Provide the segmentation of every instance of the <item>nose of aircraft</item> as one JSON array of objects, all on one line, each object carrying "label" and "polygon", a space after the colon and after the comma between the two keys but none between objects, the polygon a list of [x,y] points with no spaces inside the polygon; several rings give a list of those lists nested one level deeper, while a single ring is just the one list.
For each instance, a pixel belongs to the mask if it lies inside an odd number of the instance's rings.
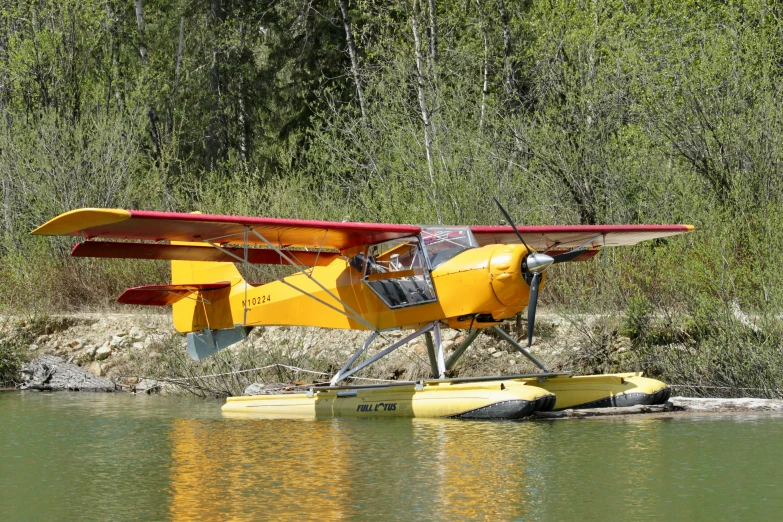
[{"label": "nose of aircraft", "polygon": [[523,272],[525,269],[529,272],[534,273],[541,273],[544,271],[555,261],[553,257],[543,253],[533,253],[528,255],[523,262]]}]

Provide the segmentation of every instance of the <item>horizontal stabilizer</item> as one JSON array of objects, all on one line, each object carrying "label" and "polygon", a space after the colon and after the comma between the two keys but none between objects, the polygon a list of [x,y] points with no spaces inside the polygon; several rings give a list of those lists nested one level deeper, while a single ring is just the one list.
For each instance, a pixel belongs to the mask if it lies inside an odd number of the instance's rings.
[{"label": "horizontal stabilizer", "polygon": [[201,291],[216,290],[228,287],[230,283],[226,281],[212,283],[179,285],[151,285],[136,287],[128,289],[118,298],[118,302],[125,304],[145,305],[154,306],[164,306],[171,305],[192,294]]},{"label": "horizontal stabilizer", "polygon": [[[223,262],[238,262],[238,258],[244,259],[244,248],[222,247],[222,250],[210,246],[182,245],[176,245],[156,243],[141,243],[98,241],[85,241],[77,244],[71,252],[72,257],[167,260],[174,261]],[[332,262],[339,254],[335,252],[315,252],[299,250],[289,250],[283,249],[281,252],[303,266],[325,266]],[[254,264],[285,265],[291,264],[277,252],[271,249],[248,248],[248,262]]]}]

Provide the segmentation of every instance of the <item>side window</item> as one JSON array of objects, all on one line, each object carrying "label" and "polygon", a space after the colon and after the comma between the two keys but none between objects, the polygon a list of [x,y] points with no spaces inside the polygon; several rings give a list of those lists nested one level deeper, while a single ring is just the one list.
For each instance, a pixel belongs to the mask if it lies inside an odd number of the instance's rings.
[{"label": "side window", "polygon": [[[351,266],[358,270],[363,270],[364,281],[391,309],[427,303],[436,300],[434,289],[430,279],[425,258],[418,237],[387,241],[369,246],[366,256],[361,254],[350,261]],[[361,263],[363,269],[358,268]]]}]

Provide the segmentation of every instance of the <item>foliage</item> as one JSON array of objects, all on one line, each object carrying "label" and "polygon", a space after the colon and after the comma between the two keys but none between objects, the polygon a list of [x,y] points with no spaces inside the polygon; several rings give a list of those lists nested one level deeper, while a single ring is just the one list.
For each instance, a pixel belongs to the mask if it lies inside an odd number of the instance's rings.
[{"label": "foliage", "polygon": [[[47,0],[0,6],[0,190],[2,194],[0,307],[42,311],[106,305],[124,286],[168,280],[167,266],[142,263],[77,261],[67,258],[72,240],[31,238],[27,232],[55,215],[79,207],[98,206],[234,213],[285,217],[426,223],[495,223],[500,220],[489,199],[496,194],[519,223],[694,223],[697,233],[609,253],[591,262],[553,267],[542,296],[544,304],[610,318],[599,334],[587,328],[597,358],[617,335],[613,314],[625,315],[620,332],[634,338],[635,350],[693,338],[698,353],[730,353],[723,345],[735,302],[750,316],[763,317],[765,337],[741,334],[745,352],[762,355],[781,342],[777,318],[783,311],[783,176],[782,38],[781,7],[770,2],[550,2],[523,0],[485,1],[283,0],[266,3],[232,0],[203,3]],[[350,58],[345,22],[350,22],[356,60]],[[699,355],[699,369],[718,359]]]},{"label": "foliage", "polygon": [[19,380],[19,372],[24,361],[23,350],[24,349],[22,345],[5,338],[0,338],[0,387],[11,386],[15,385]]}]

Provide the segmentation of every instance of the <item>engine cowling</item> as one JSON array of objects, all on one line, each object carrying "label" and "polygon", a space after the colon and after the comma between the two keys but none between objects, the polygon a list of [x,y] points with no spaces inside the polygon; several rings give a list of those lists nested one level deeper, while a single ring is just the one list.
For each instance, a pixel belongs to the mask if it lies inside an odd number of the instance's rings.
[{"label": "engine cowling", "polygon": [[522,265],[529,251],[522,245],[499,245],[495,244],[468,250],[437,267],[432,273],[433,282],[441,305],[452,328],[464,328],[481,326],[473,317],[480,316],[485,324],[494,324],[503,319],[514,316],[527,306],[530,288],[524,277]]}]

